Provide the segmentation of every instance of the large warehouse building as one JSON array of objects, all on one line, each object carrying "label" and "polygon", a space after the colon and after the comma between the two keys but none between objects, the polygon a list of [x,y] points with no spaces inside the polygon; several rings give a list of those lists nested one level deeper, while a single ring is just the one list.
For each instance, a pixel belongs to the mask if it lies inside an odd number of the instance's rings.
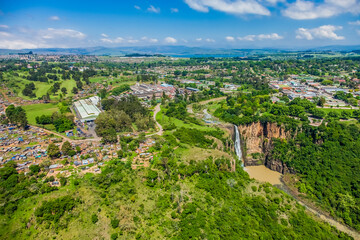
[{"label": "large warehouse building", "polygon": [[98,116],[101,112],[101,110],[96,105],[100,102],[100,98],[96,96],[95,96],[88,99],[76,101],[73,105],[75,111],[78,119],[82,122],[94,121]]}]

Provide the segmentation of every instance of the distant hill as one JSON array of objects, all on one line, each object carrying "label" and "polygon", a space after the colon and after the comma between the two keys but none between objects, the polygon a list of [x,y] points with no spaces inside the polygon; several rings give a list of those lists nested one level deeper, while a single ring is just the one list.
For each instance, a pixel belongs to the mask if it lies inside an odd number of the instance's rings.
[{"label": "distant hill", "polygon": [[95,55],[99,56],[103,55],[108,56],[145,56],[162,55],[178,57],[207,57],[211,56],[216,57],[226,57],[235,56],[239,57],[255,55],[261,55],[281,53],[291,53],[299,51],[306,52],[322,52],[326,51],[337,52],[359,52],[360,48],[360,45],[352,46],[342,46],[328,46],[305,49],[278,49],[274,48],[254,49],[237,49],[215,48],[187,47],[189,46],[157,46],[119,47],[115,48],[99,47],[77,48],[50,48],[28,49],[14,50],[4,49],[0,49],[0,54],[10,54],[27,53],[31,51],[35,54],[66,54]]}]

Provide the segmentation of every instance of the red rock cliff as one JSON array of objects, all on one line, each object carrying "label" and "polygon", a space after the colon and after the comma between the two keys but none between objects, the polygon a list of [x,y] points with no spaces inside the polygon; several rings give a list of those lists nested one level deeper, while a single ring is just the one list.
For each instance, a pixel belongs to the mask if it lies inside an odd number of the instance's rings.
[{"label": "red rock cliff", "polygon": [[272,159],[270,155],[272,147],[272,138],[290,138],[290,133],[285,131],[283,127],[279,126],[275,123],[267,123],[263,124],[259,122],[246,125],[242,125],[238,127],[241,137],[244,160],[244,166],[261,165],[265,165],[271,169],[282,173],[289,172],[288,168],[281,161]]}]

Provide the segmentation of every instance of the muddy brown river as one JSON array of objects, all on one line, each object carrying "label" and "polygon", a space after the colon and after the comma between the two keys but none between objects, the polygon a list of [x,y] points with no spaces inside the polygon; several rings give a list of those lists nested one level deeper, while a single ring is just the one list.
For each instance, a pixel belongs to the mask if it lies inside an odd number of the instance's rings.
[{"label": "muddy brown river", "polygon": [[322,220],[337,228],[339,230],[348,234],[354,238],[354,240],[360,240],[360,233],[346,226],[330,217],[326,216],[315,209],[307,205],[298,198],[291,193],[287,188],[281,181],[282,174],[278,172],[270,170],[263,165],[259,166],[248,166],[243,169],[248,173],[250,177],[258,181],[263,182],[267,182],[273,185],[278,185],[279,188],[291,195],[297,200],[299,204],[303,205],[307,210]]},{"label": "muddy brown river", "polygon": [[250,177],[261,182],[267,182],[273,185],[278,185],[282,184],[281,182],[281,178],[282,174],[278,172],[270,170],[271,169],[267,168],[263,165],[259,166],[248,166],[243,169],[248,173]]}]

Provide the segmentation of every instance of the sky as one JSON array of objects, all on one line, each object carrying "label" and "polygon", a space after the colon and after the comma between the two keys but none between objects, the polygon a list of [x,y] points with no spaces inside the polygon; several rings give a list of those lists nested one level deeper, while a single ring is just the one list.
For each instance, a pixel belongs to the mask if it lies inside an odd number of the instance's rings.
[{"label": "sky", "polygon": [[177,45],[182,46],[217,48],[302,48],[335,45],[360,45],[360,0],[318,0],[314,1],[302,0],[115,0],[88,1],[78,0],[34,0],[30,1],[18,0],[0,0],[0,48],[4,49],[45,48],[71,48],[104,46],[104,47]]}]

